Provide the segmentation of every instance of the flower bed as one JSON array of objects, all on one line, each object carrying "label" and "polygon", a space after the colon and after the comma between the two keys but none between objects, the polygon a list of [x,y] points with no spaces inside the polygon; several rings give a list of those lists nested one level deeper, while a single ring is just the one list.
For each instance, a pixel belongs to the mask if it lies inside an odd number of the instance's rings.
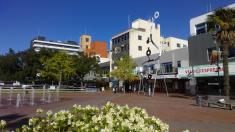
[{"label": "flower bed", "polygon": [[76,131],[99,132],[111,132],[109,131],[117,132],[121,131],[122,132],[134,131],[135,132],[141,131],[142,132],[151,132],[155,131],[162,132],[168,132],[169,128],[167,124],[164,123],[160,120],[153,117],[149,117],[145,110],[140,108],[135,107],[130,109],[127,105],[125,106],[114,105],[114,104],[108,102],[106,105],[101,108],[93,107],[90,106],[82,107],[79,105],[74,105],[70,111],[62,110],[54,114],[50,111],[46,112],[47,116],[43,116],[44,114],[42,110],[37,110],[37,117],[31,118],[29,121],[28,125],[24,125],[17,130],[26,132],[37,131],[65,131],[78,132]]}]

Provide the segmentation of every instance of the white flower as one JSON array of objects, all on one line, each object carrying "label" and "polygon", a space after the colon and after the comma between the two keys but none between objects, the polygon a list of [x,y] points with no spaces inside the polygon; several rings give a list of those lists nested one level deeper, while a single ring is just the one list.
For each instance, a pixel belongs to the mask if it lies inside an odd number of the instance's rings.
[{"label": "white flower", "polygon": [[69,120],[70,119],[74,116],[70,113],[68,115]]},{"label": "white flower", "polygon": [[29,126],[32,126],[34,124],[34,120],[32,119],[33,118],[29,119]]},{"label": "white flower", "polygon": [[0,123],[0,128],[4,128],[6,125],[6,121],[5,120],[1,120]]},{"label": "white flower", "polygon": [[46,114],[48,115],[46,116],[51,116],[52,115],[52,111],[50,110],[49,111],[48,110]]},{"label": "white flower", "polygon": [[37,115],[38,114],[42,114],[43,112],[44,111],[40,108],[36,110]]}]

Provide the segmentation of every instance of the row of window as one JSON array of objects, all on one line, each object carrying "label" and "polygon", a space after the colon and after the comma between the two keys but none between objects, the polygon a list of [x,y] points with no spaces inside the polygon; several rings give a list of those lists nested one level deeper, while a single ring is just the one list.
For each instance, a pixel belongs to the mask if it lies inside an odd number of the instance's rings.
[{"label": "row of window", "polygon": [[[120,36],[116,38],[115,37],[112,41],[114,45],[115,44],[121,43],[125,41],[129,40],[129,33],[127,33],[125,34]],[[138,40],[142,40],[142,36],[140,35],[138,35]]]},{"label": "row of window", "polygon": [[68,48],[77,49],[81,49],[79,47],[71,46],[60,45],[56,44],[44,43],[36,42],[38,43],[33,43],[35,44],[39,44],[45,46],[52,46],[64,48]]},{"label": "row of window", "polygon": [[[165,62],[167,63],[162,63],[161,65],[161,69],[160,74],[165,74],[174,72],[173,71],[173,66],[172,62]],[[181,61],[177,61],[177,67],[181,67]]]},{"label": "row of window", "polygon": [[126,51],[129,51],[129,45],[127,44],[123,45],[119,46],[121,47],[116,47],[111,50],[115,51],[113,52],[117,54],[118,53]]},{"label": "row of window", "polygon": [[115,44],[121,43],[126,41],[129,40],[129,33],[125,33],[127,34],[124,34],[116,38],[112,39],[112,43]]},{"label": "row of window", "polygon": [[[170,43],[168,42],[164,42],[162,41],[159,43],[163,44],[167,44],[167,47],[170,47]],[[179,48],[182,46],[180,45],[182,44],[178,43],[175,45]],[[183,43],[183,47],[186,47],[185,43],[184,45]]]}]

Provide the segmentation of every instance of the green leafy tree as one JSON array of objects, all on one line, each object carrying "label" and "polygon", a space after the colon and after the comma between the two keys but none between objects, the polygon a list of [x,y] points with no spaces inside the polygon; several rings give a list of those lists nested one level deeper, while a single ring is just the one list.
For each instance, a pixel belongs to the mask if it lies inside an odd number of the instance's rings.
[{"label": "green leafy tree", "polygon": [[223,82],[224,88],[224,92],[226,96],[229,96],[230,94],[230,81],[228,67],[228,63],[229,49],[230,47],[235,45],[235,10],[233,9],[226,9],[220,8],[222,9],[215,10],[213,14],[208,16],[208,20],[207,21],[209,29],[209,31],[214,32],[215,32],[215,36],[214,37],[216,41],[220,43],[223,49],[222,53],[223,59],[224,77],[224,84]]},{"label": "green leafy tree", "polygon": [[43,71],[42,69],[41,72],[42,77],[49,79],[54,79],[59,82],[59,88],[60,88],[62,80],[62,78],[66,79],[73,75],[75,72],[74,67],[74,63],[72,59],[72,57],[67,54],[63,52],[56,52],[52,57],[47,59],[48,60],[41,59],[43,67]]},{"label": "green leafy tree", "polygon": [[136,65],[134,61],[130,56],[126,54],[127,55],[124,55],[121,59],[116,62],[117,67],[118,68],[114,70],[110,73],[111,75],[112,76],[120,80],[123,80],[126,84],[126,82],[130,82],[134,80],[135,80],[135,75],[133,73],[133,69],[134,69]]},{"label": "green leafy tree", "polygon": [[81,86],[83,86],[84,79],[85,75],[91,72],[95,73],[93,74],[99,73],[100,69],[100,68],[97,61],[95,57],[89,57],[85,55],[83,54],[85,53],[78,53],[78,55],[73,57],[75,64],[75,78],[81,82]]},{"label": "green leafy tree", "polygon": [[17,54],[15,54],[15,52],[11,49],[9,49],[9,52],[4,55],[3,54],[0,58],[0,80],[3,81],[14,81],[18,79],[16,75],[16,73],[20,71],[21,69],[19,65],[18,64]]}]

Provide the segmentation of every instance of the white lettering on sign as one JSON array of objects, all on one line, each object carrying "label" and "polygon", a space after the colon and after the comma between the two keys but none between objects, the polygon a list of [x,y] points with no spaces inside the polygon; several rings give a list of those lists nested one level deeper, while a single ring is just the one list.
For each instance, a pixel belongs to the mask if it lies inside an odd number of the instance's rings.
[{"label": "white lettering on sign", "polygon": [[[201,77],[214,76],[218,76],[219,73],[219,76],[223,76],[224,72],[224,69],[222,63],[220,63],[219,66],[221,68],[219,68],[215,65],[199,65],[191,67],[184,67],[178,68],[178,78],[190,78],[194,76],[195,77]],[[229,75],[235,75],[235,62],[230,62],[229,65]]]}]

